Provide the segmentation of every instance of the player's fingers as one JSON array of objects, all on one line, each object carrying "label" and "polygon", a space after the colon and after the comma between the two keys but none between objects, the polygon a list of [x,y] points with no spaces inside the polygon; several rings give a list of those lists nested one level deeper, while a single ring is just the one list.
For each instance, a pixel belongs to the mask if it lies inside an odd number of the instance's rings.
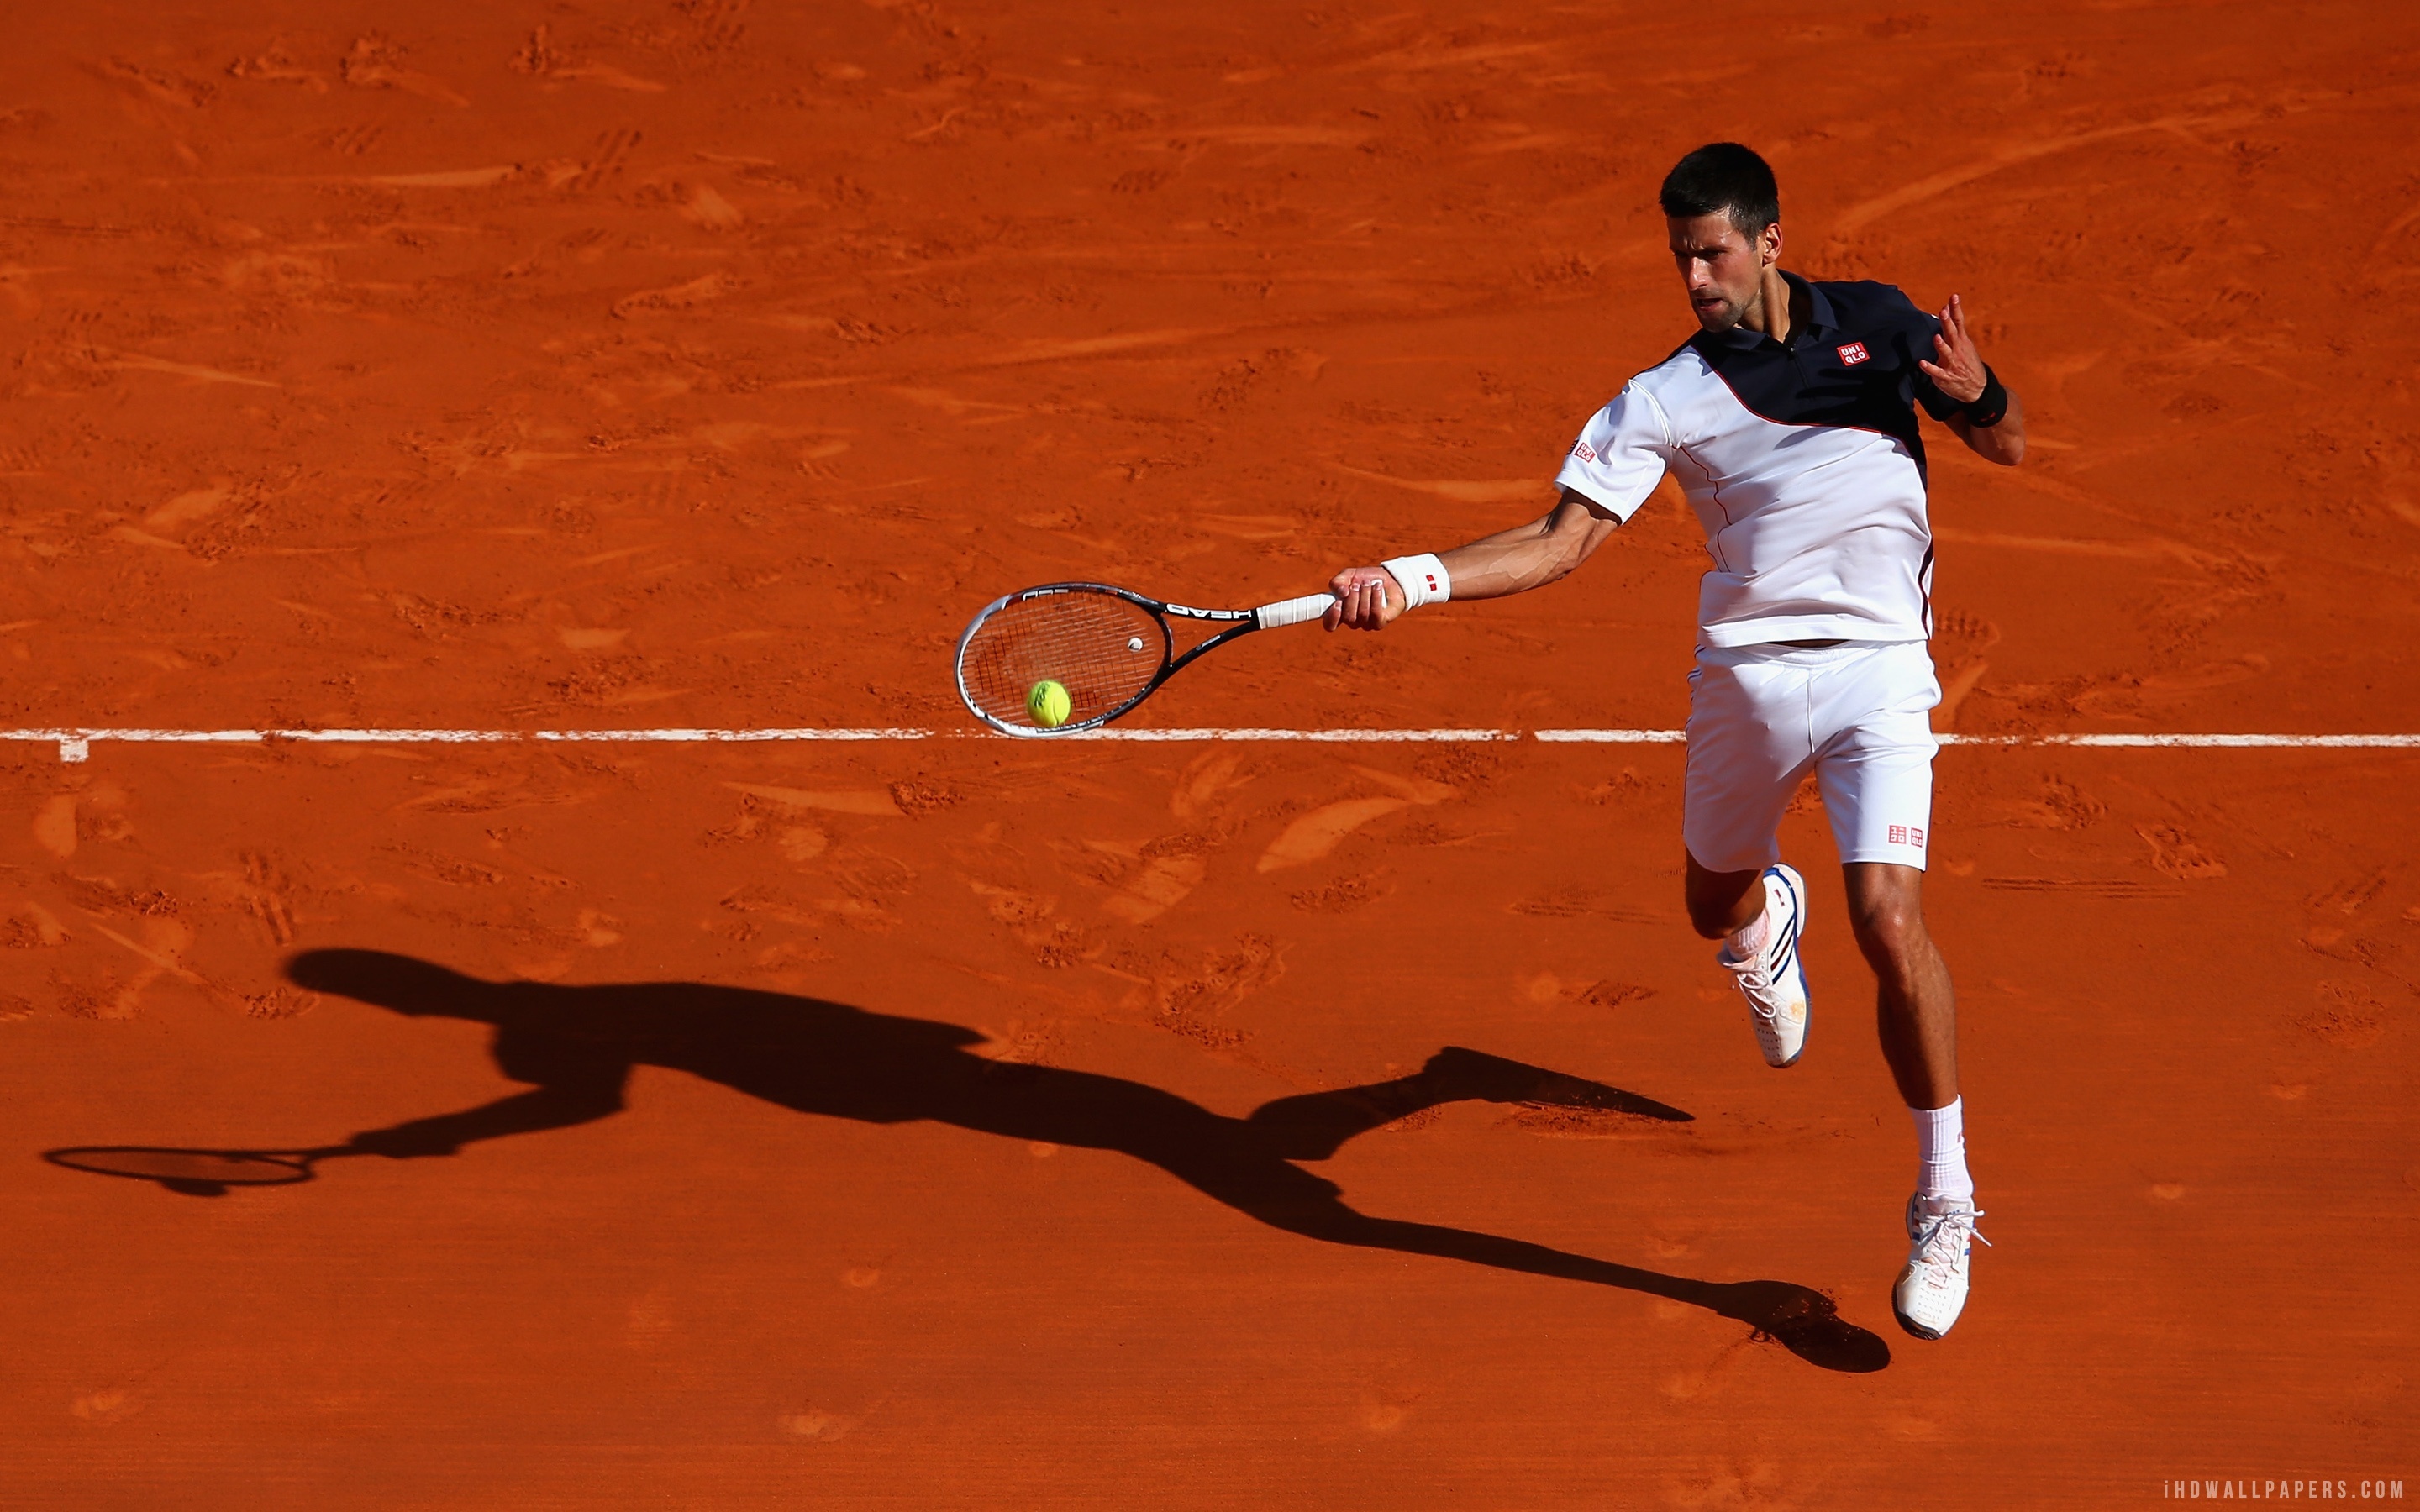
[{"label": "player's fingers", "polygon": [[1974,396],[1966,393],[1970,388],[1979,393],[1980,384],[1973,376],[1919,360],[1918,366],[1945,395],[1960,402],[1967,402]]},{"label": "player's fingers", "polygon": [[1360,608],[1369,573],[1367,568],[1355,567],[1340,571],[1331,582],[1329,590],[1337,598],[1337,603],[1323,617],[1323,622],[1332,628],[1342,625],[1357,628],[1364,628]]}]

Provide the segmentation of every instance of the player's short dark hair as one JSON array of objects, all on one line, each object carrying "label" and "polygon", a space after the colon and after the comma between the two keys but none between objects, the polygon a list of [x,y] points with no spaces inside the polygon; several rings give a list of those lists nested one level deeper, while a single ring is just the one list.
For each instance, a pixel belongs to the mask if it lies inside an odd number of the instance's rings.
[{"label": "player's short dark hair", "polygon": [[1769,164],[1754,150],[1733,142],[1704,145],[1683,156],[1664,179],[1658,200],[1668,217],[1693,218],[1722,212],[1745,236],[1753,237],[1780,219],[1777,185]]}]

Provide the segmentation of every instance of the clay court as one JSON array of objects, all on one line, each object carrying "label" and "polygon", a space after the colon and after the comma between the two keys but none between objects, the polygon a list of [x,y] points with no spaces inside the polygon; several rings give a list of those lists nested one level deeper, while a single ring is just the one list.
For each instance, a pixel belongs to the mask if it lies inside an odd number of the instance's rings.
[{"label": "clay court", "polygon": [[[2420,450],[2411,425],[2420,340],[2420,11],[2379,4],[1847,8],[1207,7],[660,0],[416,6],[53,6],[13,15],[0,89],[0,1502],[11,1507],[2123,1507],[2267,1482],[2413,1480],[2420,1222],[2420,748],[2055,745],[2069,735],[2420,733]],[[955,636],[996,594],[1074,577],[1220,607],[1318,591],[1336,569],[1532,517],[1580,422],[1690,332],[1653,194],[1678,153],[1723,136],[1757,145],[1780,172],[1792,268],[1965,299],[2034,438],[2013,472],[1932,434],[1943,685],[1930,912],[1960,986],[1969,1136],[1992,1239],[1957,1332],[1921,1344],[1889,1312],[1912,1155],[1812,793],[1784,830],[1814,889],[1812,1053],[1776,1076],[1680,905],[1680,746],[1538,737],[1681,725],[1702,539],[1670,485],[1582,573],[1544,594],[1420,613],[1380,637],[1270,631],[1204,659],[1117,728],[1182,739],[1018,740],[981,733],[951,686]],[[44,1159],[85,1147],[306,1151],[420,1121],[374,1152],[293,1160],[271,1183],[125,1179]],[[110,732],[333,731],[396,738],[132,742]],[[662,730],[794,733],[748,743],[526,736]],[[1255,728],[1368,739],[1208,738]]]}]

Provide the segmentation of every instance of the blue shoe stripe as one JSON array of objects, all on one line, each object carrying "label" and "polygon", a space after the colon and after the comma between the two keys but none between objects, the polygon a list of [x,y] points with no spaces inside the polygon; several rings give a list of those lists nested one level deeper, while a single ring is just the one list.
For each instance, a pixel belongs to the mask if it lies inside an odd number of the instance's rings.
[{"label": "blue shoe stripe", "polygon": [[1811,1006],[1811,992],[1802,959],[1797,949],[1805,919],[1806,903],[1802,888],[1793,873],[1777,863],[1767,870],[1765,874],[1776,878],[1789,894],[1792,904],[1792,917],[1778,963],[1784,969],[1795,969],[1802,995]]}]

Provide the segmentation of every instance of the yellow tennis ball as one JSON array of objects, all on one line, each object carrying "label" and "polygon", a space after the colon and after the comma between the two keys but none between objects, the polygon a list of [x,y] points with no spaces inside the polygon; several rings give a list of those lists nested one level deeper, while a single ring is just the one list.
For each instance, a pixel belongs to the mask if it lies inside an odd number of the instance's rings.
[{"label": "yellow tennis ball", "polygon": [[1036,724],[1046,728],[1055,728],[1066,723],[1073,706],[1068,692],[1061,683],[1051,680],[1044,680],[1033,685],[1027,701],[1028,711]]}]

